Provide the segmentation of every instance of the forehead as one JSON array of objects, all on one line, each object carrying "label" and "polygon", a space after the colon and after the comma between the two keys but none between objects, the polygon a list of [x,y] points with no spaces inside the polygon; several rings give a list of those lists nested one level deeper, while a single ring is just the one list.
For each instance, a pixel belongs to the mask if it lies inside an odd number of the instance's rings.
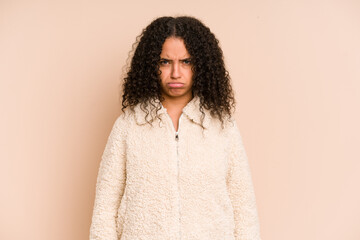
[{"label": "forehead", "polygon": [[176,58],[190,57],[190,56],[187,50],[183,39],[182,38],[174,37],[170,37],[166,39],[162,47],[162,51],[160,55],[161,57]]}]

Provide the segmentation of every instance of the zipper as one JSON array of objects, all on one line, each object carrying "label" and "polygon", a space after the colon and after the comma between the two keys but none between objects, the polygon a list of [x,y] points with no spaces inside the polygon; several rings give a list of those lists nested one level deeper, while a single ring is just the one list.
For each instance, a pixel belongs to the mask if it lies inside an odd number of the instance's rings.
[{"label": "zipper", "polygon": [[177,155],[177,167],[178,187],[178,196],[179,214],[179,235],[180,235],[179,239],[181,240],[181,210],[180,193],[179,174],[180,169],[179,164],[180,164],[179,157],[179,135],[180,125],[182,114],[181,114],[179,118],[178,129],[177,133],[176,131],[175,134],[176,145]]},{"label": "zipper", "polygon": [[167,114],[169,117],[171,121],[171,125],[175,133],[176,148],[177,164],[177,173],[178,191],[178,197],[179,215],[179,240],[181,240],[181,210],[180,193],[179,176],[179,163],[180,165],[179,158],[179,132],[180,128],[181,118],[183,114],[180,115],[179,120],[178,127],[178,131],[175,131],[175,128],[172,122],[171,116]]}]

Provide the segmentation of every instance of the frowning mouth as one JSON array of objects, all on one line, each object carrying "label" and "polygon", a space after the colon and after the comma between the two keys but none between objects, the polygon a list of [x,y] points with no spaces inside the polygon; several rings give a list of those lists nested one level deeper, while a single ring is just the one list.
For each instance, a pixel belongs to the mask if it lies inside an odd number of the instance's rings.
[{"label": "frowning mouth", "polygon": [[168,83],[168,86],[172,88],[178,88],[183,87],[184,84],[182,83]]}]

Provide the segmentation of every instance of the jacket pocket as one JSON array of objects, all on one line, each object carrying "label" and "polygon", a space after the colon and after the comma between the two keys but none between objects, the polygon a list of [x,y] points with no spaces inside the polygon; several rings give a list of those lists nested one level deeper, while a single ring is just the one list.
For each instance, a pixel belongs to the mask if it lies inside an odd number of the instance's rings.
[{"label": "jacket pocket", "polygon": [[126,202],[127,198],[126,193],[125,191],[121,200],[120,205],[118,209],[116,219],[116,223],[118,239],[122,239],[121,238],[124,228],[125,219],[126,213]]}]

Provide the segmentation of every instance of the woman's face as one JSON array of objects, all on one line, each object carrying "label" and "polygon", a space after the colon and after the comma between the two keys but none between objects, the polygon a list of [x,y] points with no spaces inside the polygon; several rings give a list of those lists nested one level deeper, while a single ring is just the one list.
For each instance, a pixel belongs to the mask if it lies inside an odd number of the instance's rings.
[{"label": "woman's face", "polygon": [[160,55],[160,70],[161,88],[162,94],[165,99],[179,99],[190,100],[192,97],[192,91],[191,91],[193,82],[192,78],[193,76],[192,65],[189,54],[185,46],[183,39],[174,37],[168,37],[165,41],[162,47],[162,51]]}]

